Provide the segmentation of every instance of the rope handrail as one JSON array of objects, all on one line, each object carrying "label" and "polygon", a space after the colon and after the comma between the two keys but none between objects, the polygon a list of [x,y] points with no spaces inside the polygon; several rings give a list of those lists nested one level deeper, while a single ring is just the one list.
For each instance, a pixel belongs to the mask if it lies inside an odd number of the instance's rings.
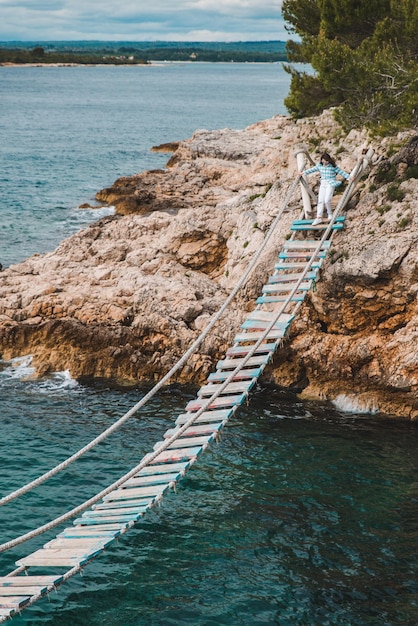
[{"label": "rope handrail", "polygon": [[149,401],[187,361],[200,345],[221,317],[255,267],[262,253],[273,234],[282,215],[291,199],[299,181],[297,176],[286,195],[281,207],[259,249],[248,266],[246,270],[214,317],[184,354],[152,389],[136,404],[112,425],[78,451],[37,478],[0,499],[0,507],[13,500],[14,500],[35,488],[47,480],[59,473],[107,438]]},{"label": "rope handrail", "polygon": [[[354,189],[356,184],[366,168],[371,163],[371,157],[367,152],[367,156],[361,161],[357,163],[351,173],[351,180],[335,210],[333,217],[330,221],[317,246],[306,263],[304,270],[299,277],[299,280],[278,311],[274,311],[274,317],[257,341],[249,350],[234,371],[229,374],[227,379],[220,385],[210,398],[206,399],[197,412],[192,414],[190,418],[181,427],[177,426],[173,434],[163,442],[158,442],[158,446],[153,453],[145,455],[140,463],[123,477],[89,500],[81,505],[45,525],[0,546],[0,552],[1,552],[41,534],[65,521],[67,519],[83,511],[102,497],[120,485],[148,465],[182,435],[198,418],[222,392],[233,379],[236,375],[247,363],[271,331],[277,322],[280,316],[286,309],[304,278],[311,267],[314,259],[319,252],[323,243],[329,236],[336,219],[341,211],[346,205],[354,193]],[[246,271],[246,277],[242,276],[243,281],[249,276],[264,248],[268,240],[273,233],[279,218],[285,209],[291,198],[293,193],[291,190],[289,197],[272,224],[267,236],[252,263],[249,264]],[[60,581],[60,584],[72,577],[77,573],[81,571],[87,563],[83,563],[79,562],[63,575]],[[194,457],[190,458],[188,463],[175,480],[168,484],[169,488],[173,489],[177,481],[197,459],[197,453]],[[219,316],[223,313],[238,291],[240,287],[238,282],[233,292],[230,295],[230,300],[225,302],[219,311]],[[14,571],[6,575],[13,577],[25,572],[27,573],[28,566],[22,564]],[[43,591],[30,597],[25,605],[25,608],[33,604],[44,595]],[[131,521],[120,528],[120,533],[123,534],[133,526],[135,525],[135,521]],[[148,506],[150,508],[160,502],[163,496],[159,495]],[[299,300],[293,307],[292,312],[293,316],[302,304]],[[143,398],[131,411],[138,410],[146,398]],[[207,330],[207,335],[216,322],[213,319],[213,325],[209,324],[202,334]],[[205,338],[201,336],[196,341],[196,349]],[[201,451],[205,450],[209,445],[209,440],[203,445],[201,445]],[[0,622],[6,621],[10,616],[0,616]],[[127,412],[121,419],[131,417],[130,412]],[[243,397],[248,396],[249,392],[248,390],[244,392]],[[172,369],[179,366],[181,359]],[[293,188],[298,179],[297,178],[292,187]],[[237,337],[235,341],[241,341]],[[217,437],[219,433],[214,434]],[[171,432],[167,431],[166,435]],[[307,259],[309,255],[305,255]],[[90,558],[94,558],[93,554]],[[49,591],[56,587],[52,587]],[[293,239],[295,235],[290,238]],[[194,346],[192,345],[189,350]]]},{"label": "rope handrail", "polygon": [[[197,412],[192,414],[190,418],[169,437],[153,452],[145,455],[139,464],[111,485],[77,507],[41,526],[27,533],[0,545],[0,553],[8,550],[48,531],[84,511],[125,482],[149,464],[182,435],[198,418],[222,392],[238,372],[242,369],[274,327],[278,319],[290,302],[310,268],[314,259],[331,231],[335,219],[351,197],[355,184],[370,161],[364,158],[358,163],[352,171],[352,180],[345,190],[336,208],[333,217],[307,262],[305,268],[291,291],[276,312],[274,317],[256,342],[250,349],[240,364],[228,376],[215,392],[205,401]],[[297,177],[286,196],[286,200],[273,223],[275,227],[279,217],[284,210],[290,200],[299,177]],[[263,246],[273,232],[272,226],[263,244]],[[299,308],[300,302],[295,306],[295,311]],[[135,523],[131,522],[127,525],[126,529]],[[203,450],[210,444],[206,443],[203,447]],[[244,275],[250,270],[252,262]],[[257,254],[261,254],[262,245]],[[226,302],[222,305],[226,308]],[[210,323],[205,331],[210,327]]]},{"label": "rope handrail", "polygon": [[[212,395],[208,398],[204,402],[197,412],[192,414],[190,418],[172,435],[168,438],[153,452],[146,455],[141,462],[127,473],[112,484],[88,500],[69,511],[45,524],[14,539],[0,545],[0,553],[8,550],[46,532],[77,515],[84,511],[139,472],[142,469],[147,466],[158,456],[180,437],[183,432],[189,428],[220,394],[233,379],[236,374],[242,369],[264,340],[274,326],[282,312],[283,307],[280,307],[279,311],[254,345],[252,346],[241,364],[232,371],[226,379]],[[296,179],[287,195],[288,199],[286,205],[288,204],[298,179]],[[280,212],[273,222],[277,223]],[[268,236],[274,231],[270,228]]]},{"label": "rope handrail", "polygon": [[[36,529],[0,545],[0,553],[8,550],[46,532],[86,510],[109,493],[117,488],[147,466],[165,450],[180,437],[182,433],[190,427],[198,418],[222,392],[233,379],[236,374],[242,369],[273,328],[282,311],[282,306],[279,311],[254,345],[250,348],[248,353],[241,364],[237,366],[213,394],[207,398],[197,412],[192,414],[190,418],[170,437],[165,439],[164,443],[152,452],[145,455],[139,464],[133,468],[127,473],[112,484],[88,500],[62,515],[41,526]],[[204,448],[209,445],[205,444]]]}]

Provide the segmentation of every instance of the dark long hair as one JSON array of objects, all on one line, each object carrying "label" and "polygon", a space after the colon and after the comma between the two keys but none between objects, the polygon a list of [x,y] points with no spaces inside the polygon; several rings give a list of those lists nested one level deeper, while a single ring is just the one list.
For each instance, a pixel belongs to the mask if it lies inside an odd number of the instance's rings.
[{"label": "dark long hair", "polygon": [[320,160],[321,162],[323,159],[330,163],[333,167],[336,167],[336,163],[334,159],[326,152],[325,152],[321,155]]}]

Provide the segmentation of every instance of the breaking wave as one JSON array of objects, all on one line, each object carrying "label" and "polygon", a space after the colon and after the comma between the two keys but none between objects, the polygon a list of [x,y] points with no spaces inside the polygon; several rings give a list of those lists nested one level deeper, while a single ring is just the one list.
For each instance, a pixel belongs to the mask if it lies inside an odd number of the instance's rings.
[{"label": "breaking wave", "polygon": [[69,370],[54,373],[50,375],[40,378],[35,377],[36,370],[32,365],[33,355],[26,355],[8,360],[0,360],[0,379],[3,383],[24,382],[29,382],[36,387],[39,393],[48,393],[65,389],[72,389],[79,387],[79,383],[71,377]]},{"label": "breaking wave", "polygon": [[364,402],[354,397],[349,397],[344,394],[340,394],[331,402],[338,410],[347,413],[375,414],[379,412],[379,408],[374,401],[370,401]]},{"label": "breaking wave", "polygon": [[32,365],[32,355],[25,355],[27,356],[17,357],[7,361],[0,361],[0,375],[5,378],[24,380],[30,380],[35,373],[35,369]]}]

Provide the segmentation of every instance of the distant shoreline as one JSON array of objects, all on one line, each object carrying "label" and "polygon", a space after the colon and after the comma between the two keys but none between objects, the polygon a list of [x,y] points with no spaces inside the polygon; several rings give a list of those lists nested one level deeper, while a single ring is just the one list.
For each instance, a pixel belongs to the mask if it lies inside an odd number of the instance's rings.
[{"label": "distant shoreline", "polygon": [[86,63],[56,62],[46,63],[38,62],[26,63],[4,62],[0,62],[0,67],[155,67],[171,65],[193,65],[216,64],[229,64],[234,65],[249,64],[254,65],[279,64],[286,61],[194,61],[186,60],[182,61],[176,60],[169,60],[163,61],[159,60],[151,61],[144,63]]},{"label": "distant shoreline", "polygon": [[92,67],[96,66],[107,67],[127,66],[136,67],[144,67],[151,66],[153,63],[119,63],[115,64],[107,63],[68,63],[64,62],[60,63],[24,63],[4,62],[0,63],[0,67]]},{"label": "distant shoreline", "polygon": [[277,41],[263,42],[238,42],[232,43],[220,42],[74,42],[0,42],[0,64],[47,65],[61,66],[86,65],[140,65],[155,62],[171,62],[244,63],[271,63],[287,61],[286,42]]}]

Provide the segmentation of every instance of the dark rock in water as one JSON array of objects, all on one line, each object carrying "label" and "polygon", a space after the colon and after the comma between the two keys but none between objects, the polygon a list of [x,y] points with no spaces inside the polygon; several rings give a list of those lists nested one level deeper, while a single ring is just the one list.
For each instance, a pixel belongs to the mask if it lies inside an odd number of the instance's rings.
[{"label": "dark rock in water", "polygon": [[180,144],[180,142],[167,142],[169,143],[164,143],[157,146],[152,147],[151,150],[153,152],[166,153],[175,152],[178,148]]}]

